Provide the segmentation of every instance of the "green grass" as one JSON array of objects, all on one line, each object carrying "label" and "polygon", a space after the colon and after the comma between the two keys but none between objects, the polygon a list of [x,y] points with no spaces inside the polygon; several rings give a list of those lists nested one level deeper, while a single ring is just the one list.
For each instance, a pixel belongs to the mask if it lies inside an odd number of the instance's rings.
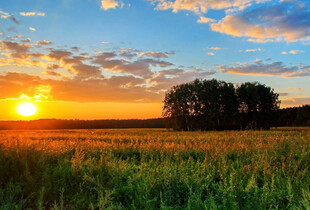
[{"label": "green grass", "polygon": [[27,208],[38,209],[310,209],[310,128],[279,128],[269,131],[234,131],[212,132],[175,132],[157,129],[91,130],[18,131],[0,131],[0,209],[23,209]]}]

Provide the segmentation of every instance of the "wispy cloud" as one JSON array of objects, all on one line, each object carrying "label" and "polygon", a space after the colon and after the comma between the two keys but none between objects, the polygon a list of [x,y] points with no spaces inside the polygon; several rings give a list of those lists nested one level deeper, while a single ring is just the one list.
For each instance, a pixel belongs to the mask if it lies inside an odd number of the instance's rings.
[{"label": "wispy cloud", "polygon": [[286,54],[291,54],[296,55],[297,54],[304,53],[304,51],[300,50],[292,50],[288,52],[284,51],[280,54],[288,55]]},{"label": "wispy cloud", "polygon": [[45,16],[45,13],[41,12],[20,12],[19,14],[22,16]]},{"label": "wispy cloud", "polygon": [[39,45],[37,46],[42,45],[50,45],[53,43],[50,41],[44,40],[40,40],[36,42],[36,45]]},{"label": "wispy cloud", "polygon": [[36,31],[36,29],[32,27],[29,27],[29,30],[32,31]]},{"label": "wispy cloud", "polygon": [[299,91],[303,88],[290,87],[288,87],[288,90]]},{"label": "wispy cloud", "polygon": [[267,64],[265,64],[260,60],[259,60],[254,63],[235,63],[227,66],[225,65],[219,65],[217,66],[219,70],[225,73],[234,74],[248,75],[255,76],[277,76],[285,78],[302,77],[310,77],[310,66],[301,66],[303,67],[295,66],[286,67],[282,62],[275,62]]},{"label": "wispy cloud", "polygon": [[19,24],[20,24],[20,21],[17,20],[14,15],[10,14],[7,12],[5,12],[0,9],[0,13],[1,19],[9,19],[13,21],[14,23]]},{"label": "wispy cloud", "polygon": [[207,49],[212,50],[221,50],[223,48],[219,47],[210,47]]},{"label": "wispy cloud", "polygon": [[251,52],[262,51],[262,49],[260,48],[256,48],[258,49],[246,49],[245,52]]}]

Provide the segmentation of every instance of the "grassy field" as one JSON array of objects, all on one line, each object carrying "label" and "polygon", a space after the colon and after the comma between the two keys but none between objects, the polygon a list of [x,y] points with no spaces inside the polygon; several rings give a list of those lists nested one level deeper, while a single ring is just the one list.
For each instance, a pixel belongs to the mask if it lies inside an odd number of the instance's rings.
[{"label": "grassy field", "polygon": [[100,130],[63,130],[41,131],[0,131],[0,203],[1,209],[22,209],[27,208],[44,209],[267,209],[310,209],[310,128],[284,128],[270,131],[234,131],[212,132],[176,132],[160,129]]}]

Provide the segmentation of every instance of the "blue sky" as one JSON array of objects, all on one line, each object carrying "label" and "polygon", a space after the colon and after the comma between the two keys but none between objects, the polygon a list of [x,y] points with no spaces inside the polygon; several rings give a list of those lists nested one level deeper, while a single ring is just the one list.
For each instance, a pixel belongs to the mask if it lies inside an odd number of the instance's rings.
[{"label": "blue sky", "polygon": [[[82,102],[149,103],[161,103],[165,91],[171,86],[198,78],[214,78],[235,83],[247,81],[258,81],[272,87],[281,94],[282,106],[294,106],[310,103],[310,62],[309,55],[310,33],[310,1],[278,0],[229,0],[225,1],[207,0],[92,0],[57,0],[53,1],[33,0],[1,0],[0,5],[0,31],[1,35],[0,88],[12,88],[5,94],[0,94],[1,101],[7,98],[17,98],[24,93],[30,98],[40,94],[45,100]],[[41,87],[46,87],[44,94]]]}]

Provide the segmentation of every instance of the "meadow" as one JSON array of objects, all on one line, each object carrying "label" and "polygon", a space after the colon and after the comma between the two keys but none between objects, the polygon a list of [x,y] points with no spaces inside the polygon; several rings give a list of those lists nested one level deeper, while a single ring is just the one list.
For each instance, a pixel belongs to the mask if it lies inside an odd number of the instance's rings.
[{"label": "meadow", "polygon": [[28,131],[0,131],[0,209],[23,209],[27,208],[36,209],[310,209],[310,128],[279,128],[268,131],[236,131],[176,132],[163,129],[121,129],[99,130],[50,130]]}]

